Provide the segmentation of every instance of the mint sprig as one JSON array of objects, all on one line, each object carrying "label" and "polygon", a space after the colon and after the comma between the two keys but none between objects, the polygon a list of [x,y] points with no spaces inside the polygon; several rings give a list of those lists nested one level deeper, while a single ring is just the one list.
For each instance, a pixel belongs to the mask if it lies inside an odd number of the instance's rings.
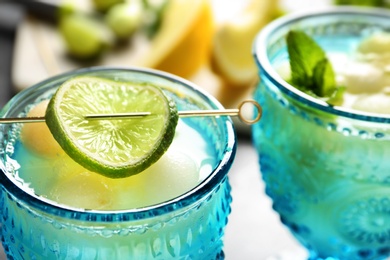
[{"label": "mint sprig", "polygon": [[327,58],[324,51],[311,37],[302,31],[292,30],[286,35],[287,47],[290,60],[291,76],[291,84],[300,90],[310,95],[323,100],[333,105],[339,103],[342,99],[345,88],[336,86],[335,74],[332,65]]},{"label": "mint sprig", "polygon": [[377,7],[390,8],[390,2],[387,0],[334,0],[334,4],[337,5],[351,5],[362,6]]}]

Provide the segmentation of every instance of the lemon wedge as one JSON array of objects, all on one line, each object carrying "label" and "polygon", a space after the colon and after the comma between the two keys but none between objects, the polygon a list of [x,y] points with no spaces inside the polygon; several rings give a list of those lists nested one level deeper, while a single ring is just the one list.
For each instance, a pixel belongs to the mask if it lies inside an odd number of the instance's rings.
[{"label": "lemon wedge", "polygon": [[153,39],[150,47],[150,51],[145,58],[144,63],[145,67],[150,67],[175,74],[182,77],[187,78],[191,77],[209,58],[214,28],[213,18],[210,1],[206,0],[171,0],[166,7],[161,26],[159,30]]},{"label": "lemon wedge", "polygon": [[233,17],[220,24],[216,30],[213,41],[212,54],[212,62],[213,68],[229,85],[236,86],[248,86],[256,79],[257,71],[256,65],[252,56],[252,44],[255,37],[262,27],[272,20],[278,9],[278,1],[270,1],[250,0],[243,10]]}]

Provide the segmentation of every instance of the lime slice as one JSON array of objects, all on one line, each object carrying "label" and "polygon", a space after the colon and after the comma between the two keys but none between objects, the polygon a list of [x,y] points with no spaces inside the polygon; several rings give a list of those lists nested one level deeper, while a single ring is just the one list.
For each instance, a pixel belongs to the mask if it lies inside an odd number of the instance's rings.
[{"label": "lime slice", "polygon": [[[101,174],[111,178],[120,178],[139,173],[157,161],[164,153],[172,142],[178,120],[178,112],[175,104],[159,87],[146,83],[120,82],[101,78],[84,76],[71,79],[62,84],[49,103],[46,113],[46,122],[54,137],[66,153],[74,160],[87,169]],[[104,114],[134,112],[144,112],[146,111],[152,112],[150,116],[110,120],[105,119],[93,120],[87,120],[84,116],[88,114]]]}]

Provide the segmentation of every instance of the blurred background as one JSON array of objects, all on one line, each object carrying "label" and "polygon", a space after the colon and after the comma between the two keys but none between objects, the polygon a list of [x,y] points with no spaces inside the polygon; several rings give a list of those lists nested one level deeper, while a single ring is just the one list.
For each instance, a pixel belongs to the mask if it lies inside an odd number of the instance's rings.
[{"label": "blurred background", "polygon": [[38,0],[0,0],[0,107],[17,92],[54,75],[79,68],[93,66],[136,66],[154,68],[169,72],[193,81],[214,95],[227,107],[236,105],[238,100],[247,97],[257,80],[256,67],[252,58],[251,49],[254,38],[264,25],[278,17],[291,12],[320,8],[327,6],[352,4],[356,5],[389,6],[389,1],[383,0],[206,0]]},{"label": "blurred background", "polygon": [[[243,100],[249,98],[258,80],[256,66],[252,58],[251,47],[256,34],[268,23],[274,19],[289,13],[338,5],[365,5],[390,8],[389,0],[172,0],[38,0],[0,0],[0,109],[16,93],[54,75],[83,67],[96,66],[137,66],[158,69],[181,76],[195,83],[213,95],[227,108],[234,108]],[[236,160],[229,174],[233,189],[233,197],[232,212],[226,232],[225,252],[227,259],[281,259],[281,257],[267,257],[299,247],[280,223],[276,214],[272,212],[270,200],[264,195],[259,175],[257,157],[249,138],[250,130],[248,126],[235,122],[240,137]],[[6,259],[1,248],[0,247],[0,259]]]},{"label": "blurred background", "polygon": [[158,69],[178,75],[194,82],[215,96],[225,107],[234,107],[243,99],[248,97],[257,80],[257,70],[251,54],[252,41],[262,27],[274,19],[288,13],[327,6],[352,4],[356,5],[389,6],[389,1],[383,0],[206,0],[18,0],[0,0],[0,108],[17,92],[54,75],[79,68],[93,66],[138,66]]},{"label": "blurred background", "polygon": [[[194,82],[213,95],[227,108],[234,108],[244,99],[249,98],[257,80],[257,68],[252,58],[251,49],[253,40],[262,27],[274,19],[287,13],[339,4],[352,4],[381,6],[389,5],[386,0],[205,0],[37,0],[0,0],[0,108],[16,93],[54,75],[79,68],[93,66],[138,66],[158,69],[178,75]],[[248,128],[236,122],[239,132],[248,133]]]}]

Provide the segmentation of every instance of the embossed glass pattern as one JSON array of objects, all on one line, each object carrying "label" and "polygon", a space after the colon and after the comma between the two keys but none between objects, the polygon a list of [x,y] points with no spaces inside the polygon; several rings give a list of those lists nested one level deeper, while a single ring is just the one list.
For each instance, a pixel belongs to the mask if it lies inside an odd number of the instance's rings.
[{"label": "embossed glass pattern", "polygon": [[259,68],[260,81],[254,95],[263,107],[264,112],[261,122],[253,126],[253,140],[259,155],[262,177],[266,184],[266,193],[272,198],[274,210],[278,212],[283,223],[308,250],[311,259],[384,259],[390,255],[390,116],[381,116],[330,106],[295,89],[287,83],[276,73],[276,69],[288,59],[284,35],[291,29],[300,29],[314,37],[327,52],[338,51],[348,52],[362,38],[376,31],[390,31],[390,12],[381,10],[369,9],[337,8],[316,12],[291,15],[277,20],[265,28],[258,36],[254,45],[254,55]]},{"label": "embossed glass pattern", "polygon": [[[0,125],[0,147],[1,163],[4,174],[1,174],[1,195],[0,199],[1,235],[3,246],[9,259],[223,259],[223,237],[231,202],[230,187],[227,176],[236,151],[236,143],[234,131],[230,119],[226,117],[216,118],[188,118],[208,140],[213,148],[217,163],[206,178],[196,187],[179,197],[159,204],[141,208],[117,211],[78,210],[56,204],[20,188],[8,165],[13,152],[14,137],[13,132],[14,125]],[[1,116],[14,117],[23,112],[28,104],[37,102],[44,93],[49,93],[65,80],[76,75],[96,75],[118,79],[140,79],[164,84],[166,90],[177,102],[179,110],[198,109],[220,109],[221,105],[215,99],[199,90],[190,83],[174,76],[151,70],[94,68],[81,70],[52,78],[28,89],[11,100],[1,112]]]}]

